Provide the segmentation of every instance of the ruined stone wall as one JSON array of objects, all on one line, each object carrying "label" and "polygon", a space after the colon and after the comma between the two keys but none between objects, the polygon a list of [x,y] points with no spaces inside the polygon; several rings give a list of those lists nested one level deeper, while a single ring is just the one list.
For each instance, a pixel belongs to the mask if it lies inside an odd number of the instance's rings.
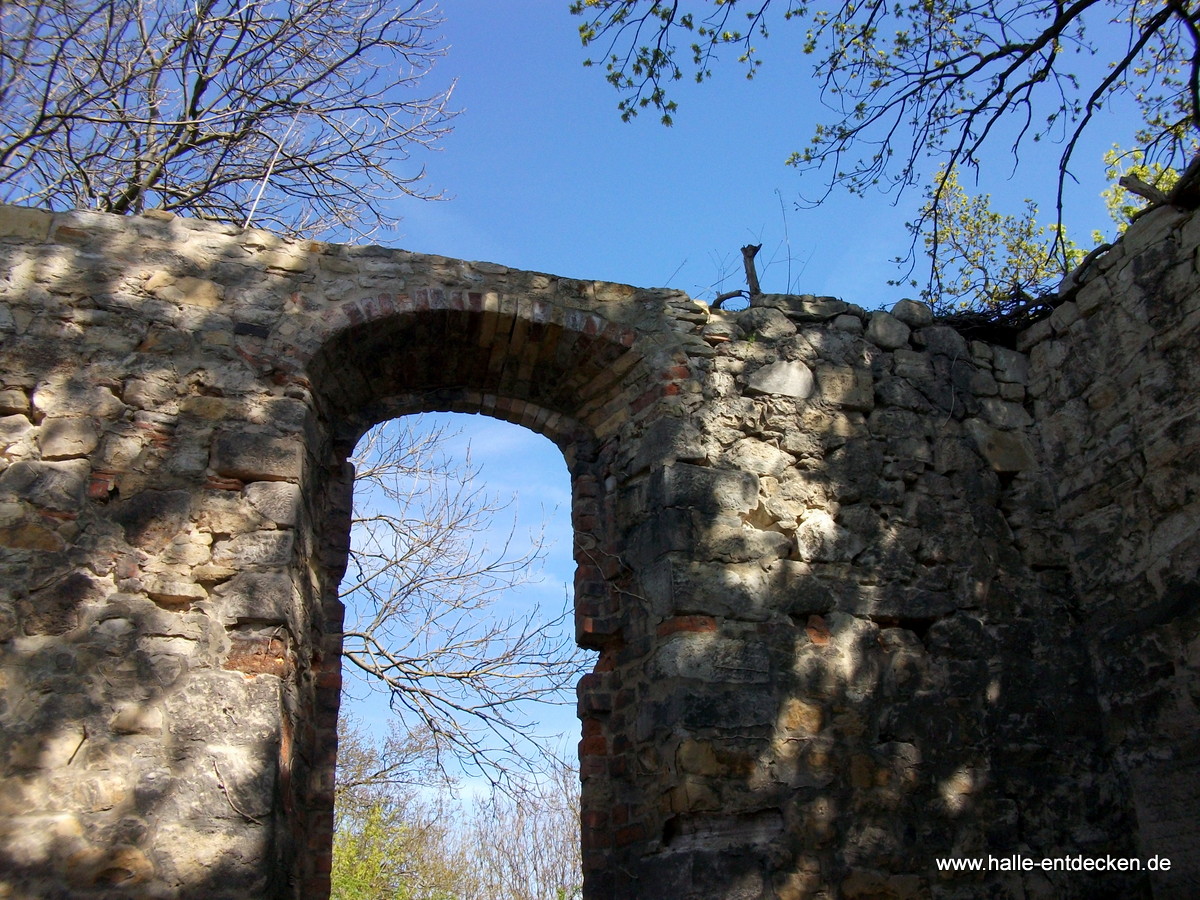
[{"label": "ruined stone wall", "polygon": [[1200,395],[1196,381],[1200,351],[1200,216],[1163,207],[1143,219],[1074,286],[1071,300],[1022,337],[1030,356],[1033,410],[1055,483],[1055,499],[1078,601],[1076,614],[1083,622],[1105,716],[1105,741],[1130,788],[1141,856],[1160,854],[1173,859],[1173,869],[1156,877],[1156,897],[1193,896],[1200,888],[1200,424]]},{"label": "ruined stone wall", "polygon": [[[1129,718],[1132,688],[1183,698],[1186,651],[1177,620],[1196,570],[1190,494],[1169,494],[1189,467],[1191,417],[1154,397],[1126,441],[1147,463],[1103,501],[1073,502],[1108,481],[1076,482],[1079,439],[1101,474],[1118,439],[1101,401],[1062,421],[1098,379],[1075,376],[1070,355],[1110,341],[1085,285],[1075,304],[1025,340],[1033,354],[966,340],[908,301],[885,314],[827,298],[766,296],[745,312],[712,311],[680,293],[569,279],[381,248],[338,247],[159,216],[130,219],[5,208],[0,225],[0,896],[283,898],[327,893],[342,611],[335,590],[345,566],[351,480],[345,457],[366,426],[409,411],[448,410],[496,415],[546,434],[562,448],[572,479],[577,640],[600,656],[579,687],[585,896],[597,898],[1139,897],[1159,888],[1144,874],[938,873],[937,856],[1151,854],[1170,812],[1154,812],[1130,787],[1177,788],[1175,716]],[[1126,606],[1142,629],[1113,632],[1127,591],[1087,516],[1112,504],[1141,525],[1108,530],[1163,550],[1143,571],[1156,598]],[[1161,354],[1183,367],[1193,347],[1160,333]],[[1138,641],[1139,668],[1108,654],[1113,641]],[[1175,466],[1159,488],[1146,472]]]}]

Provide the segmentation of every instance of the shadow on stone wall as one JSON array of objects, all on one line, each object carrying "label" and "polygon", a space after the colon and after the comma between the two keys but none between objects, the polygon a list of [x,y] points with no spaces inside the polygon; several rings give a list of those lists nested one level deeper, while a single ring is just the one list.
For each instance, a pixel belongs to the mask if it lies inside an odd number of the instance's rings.
[{"label": "shadow on stone wall", "polygon": [[[163,245],[188,240],[187,223],[73,214],[63,217],[7,207],[3,212],[4,305],[0,306],[0,681],[0,757],[5,785],[0,797],[0,884],[6,896],[199,897],[286,896],[295,889],[285,884],[292,826],[283,807],[290,767],[284,678],[255,676],[230,653],[243,623],[252,618],[286,635],[290,627],[222,592],[243,562],[231,541],[237,518],[254,515],[239,482],[212,477],[209,448],[224,422],[270,418],[270,410],[247,410],[246,388],[263,375],[251,360],[260,325],[227,317],[222,303],[254,280],[228,242],[222,252],[199,238],[182,258]],[[294,670],[303,636],[290,635],[265,663]],[[276,516],[277,539],[290,547],[292,518]]]},{"label": "shadow on stone wall", "polygon": [[[886,352],[826,328],[744,346],[717,344],[716,361],[701,367],[706,399],[702,415],[650,426],[662,455],[628,486],[626,564],[640,576],[627,601],[629,638],[607,650],[609,674],[593,675],[581,695],[614,693],[602,741],[584,741],[583,772],[635,772],[629,793],[591,811],[599,845],[589,897],[703,897],[717,883],[726,897],[804,897],[1149,896],[1145,875],[1067,873],[938,874],[935,859],[1134,855],[1127,788],[1110,766],[1076,597],[1056,532],[1050,488],[1023,443],[1023,471],[981,450],[978,435],[997,428],[980,396],[1000,365],[948,329],[925,323],[907,344]],[[753,388],[756,370],[800,361],[816,372],[816,394],[798,398]],[[720,386],[731,372],[750,390]]]}]

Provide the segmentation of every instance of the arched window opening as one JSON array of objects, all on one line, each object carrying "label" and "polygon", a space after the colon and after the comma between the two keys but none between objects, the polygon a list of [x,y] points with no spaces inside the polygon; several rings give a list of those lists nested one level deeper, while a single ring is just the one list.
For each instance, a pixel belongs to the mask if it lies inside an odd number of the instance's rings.
[{"label": "arched window opening", "polygon": [[366,890],[423,896],[556,898],[580,895],[578,771],[574,745],[580,731],[574,712],[575,684],[590,662],[573,642],[571,492],[563,455],[551,442],[527,429],[483,416],[428,414],[389,420],[363,435],[351,457],[356,470],[350,560],[338,592],[344,605],[343,672],[333,852],[332,897],[351,898]]}]

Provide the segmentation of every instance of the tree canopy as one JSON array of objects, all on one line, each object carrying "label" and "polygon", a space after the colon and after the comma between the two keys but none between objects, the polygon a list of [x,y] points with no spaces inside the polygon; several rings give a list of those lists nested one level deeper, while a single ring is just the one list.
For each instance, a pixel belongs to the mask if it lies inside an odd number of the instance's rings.
[{"label": "tree canopy", "polygon": [[669,125],[678,108],[672,85],[689,74],[699,83],[709,78],[727,53],[751,78],[763,63],[759,44],[778,30],[791,29],[792,46],[813,59],[814,81],[830,117],[816,124],[810,140],[787,160],[801,169],[823,169],[825,192],[839,186],[857,194],[873,188],[894,192],[926,181],[936,166],[947,172],[979,167],[985,148],[1008,149],[1016,156],[1033,143],[1059,143],[1059,218],[1064,185],[1080,138],[1103,110],[1128,101],[1144,119],[1132,138],[1144,164],[1183,169],[1195,148],[1200,115],[1200,5],[1190,0],[899,0],[847,0],[827,6],[800,0],[576,0],[570,10],[582,18],[580,34],[585,46],[602,49],[606,78],[621,94],[620,109],[626,119],[650,107]]}]

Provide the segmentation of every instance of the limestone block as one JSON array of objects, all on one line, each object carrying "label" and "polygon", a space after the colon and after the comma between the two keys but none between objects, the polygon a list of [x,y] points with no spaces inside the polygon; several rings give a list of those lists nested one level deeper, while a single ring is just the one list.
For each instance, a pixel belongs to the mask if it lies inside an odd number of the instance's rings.
[{"label": "limestone block", "polygon": [[0,235],[27,240],[39,243],[47,239],[53,219],[53,214],[44,210],[4,204],[0,204]]},{"label": "limestone block", "polygon": [[897,377],[915,381],[930,381],[934,376],[934,370],[929,353],[901,348],[895,351],[893,357],[893,372]]},{"label": "limestone block", "polygon": [[298,481],[302,475],[303,465],[303,448],[298,440],[274,437],[258,433],[227,432],[218,436],[212,449],[211,466],[218,475],[249,481]]},{"label": "limestone block", "polygon": [[921,329],[917,334],[914,342],[928,352],[953,359],[970,360],[969,346],[965,338],[954,329],[947,326],[939,325]]},{"label": "limestone block", "polygon": [[777,309],[766,307],[752,307],[738,313],[736,317],[737,324],[746,335],[755,335],[760,339],[774,341],[795,335],[797,331],[796,325]]},{"label": "limestone block", "polygon": [[701,433],[685,419],[677,417],[667,417],[654,421],[643,435],[630,467],[630,473],[634,474],[655,466],[668,465],[676,461],[697,462],[705,459],[706,451]]},{"label": "limestone block", "polygon": [[998,381],[1023,385],[1028,385],[1029,379],[1030,358],[1025,354],[1002,347],[993,347],[993,364],[995,377]]},{"label": "limestone block", "polygon": [[145,591],[155,602],[167,606],[176,606],[203,601],[208,598],[208,592],[200,585],[181,578],[176,578],[165,576],[151,576],[146,580]]},{"label": "limestone block", "polygon": [[842,562],[851,560],[866,547],[866,542],[861,536],[853,534],[836,523],[832,515],[824,510],[809,510],[796,529],[797,552],[800,560],[807,562]]},{"label": "limestone block", "polygon": [[138,409],[164,411],[164,406],[177,398],[177,383],[172,376],[145,376],[126,379],[122,396],[126,403]]},{"label": "limestone block", "polygon": [[109,590],[103,582],[86,572],[74,572],[20,601],[18,607],[27,634],[59,635],[74,629],[80,622],[80,608],[85,604],[103,599]]},{"label": "limestone block", "polygon": [[643,579],[655,612],[662,615],[696,615],[723,616],[743,621],[762,622],[772,616],[773,581],[784,582],[788,577],[783,572],[789,561],[777,559],[772,568],[773,575],[769,576],[760,563],[733,564],[664,562]]},{"label": "limestone block", "polygon": [[[7,451],[11,448],[16,449],[19,444],[21,449],[27,449],[31,436],[32,425],[27,417],[21,413],[0,417],[0,451]],[[18,452],[10,455],[18,456],[26,454]]]},{"label": "limestone block", "polygon": [[757,560],[765,564],[788,555],[793,541],[781,532],[761,530],[744,523],[739,519],[719,516],[705,522],[697,528],[697,539],[691,549],[703,558],[733,562]]},{"label": "limestone block", "polygon": [[14,463],[0,474],[0,501],[24,500],[40,508],[57,512],[77,513],[84,503],[90,468],[86,460],[75,460],[56,462],[47,462],[23,460]]},{"label": "limestone block", "polygon": [[763,366],[747,377],[747,388],[752,393],[777,395],[804,399],[811,395],[814,385],[813,372],[801,361],[779,361]]},{"label": "limestone block", "polygon": [[[196,524],[199,529],[215,534],[234,534],[258,531],[265,523],[264,517],[248,500],[244,494],[226,490],[212,490],[203,492],[199,499],[199,511],[196,517]],[[256,482],[253,484],[289,484],[286,482]]]},{"label": "limestone block", "polygon": [[833,327],[839,331],[854,335],[862,335],[864,331],[864,327],[862,319],[856,315],[843,314],[836,317],[833,322]]},{"label": "limestone block", "polygon": [[890,312],[893,317],[911,328],[922,328],[933,324],[933,312],[931,307],[925,303],[906,298],[899,301],[895,304]]},{"label": "limestone block", "polygon": [[983,413],[990,423],[1000,428],[1010,429],[1025,428],[1032,424],[1032,420],[1022,405],[996,397],[985,397],[980,400]]},{"label": "limestone block", "polygon": [[129,703],[121,706],[110,720],[110,726],[115,733],[122,734],[161,734],[163,729],[163,714],[161,708],[137,703]]},{"label": "limestone block", "polygon": [[824,321],[848,312],[851,306],[840,299],[828,296],[773,294],[762,294],[751,299],[751,307],[768,307],[778,309],[786,313],[791,318],[801,322],[813,322]]},{"label": "limestone block", "polygon": [[884,349],[892,350],[907,346],[910,334],[910,327],[882,310],[871,313],[869,318],[865,335],[866,339]]},{"label": "limestone block", "polygon": [[89,455],[98,445],[100,436],[94,420],[89,417],[74,417],[68,418],[50,417],[43,420],[38,437],[42,458],[49,460],[76,458]]},{"label": "limestone block", "polygon": [[246,498],[258,513],[278,526],[295,527],[298,522],[302,507],[300,486],[287,482],[254,482],[246,486],[244,493]]},{"label": "limestone block", "polygon": [[10,389],[0,391],[0,415],[5,416],[13,414],[27,415],[31,409],[29,399],[24,390]]}]

